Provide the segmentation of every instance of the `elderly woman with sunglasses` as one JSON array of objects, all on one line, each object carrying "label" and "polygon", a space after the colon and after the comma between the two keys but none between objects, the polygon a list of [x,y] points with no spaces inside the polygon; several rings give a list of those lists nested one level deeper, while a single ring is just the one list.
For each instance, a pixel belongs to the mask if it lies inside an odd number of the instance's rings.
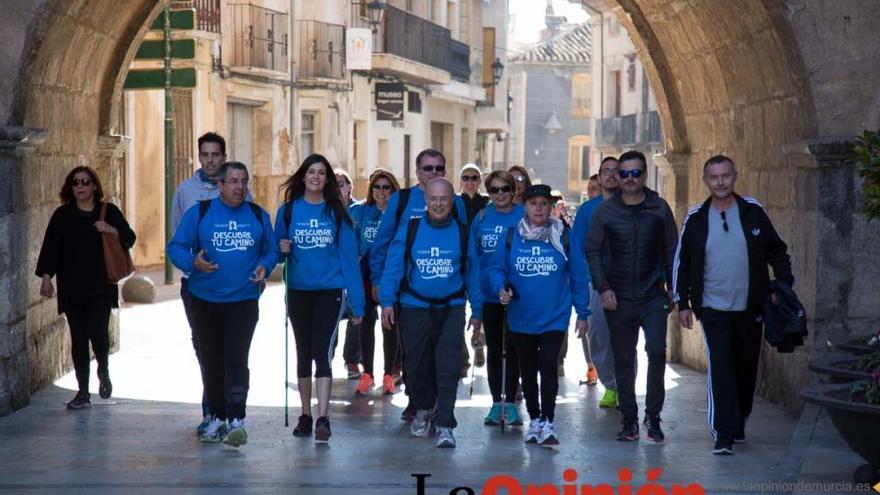
[{"label": "elderly woman with sunglasses", "polygon": [[107,281],[102,239],[103,234],[109,234],[127,250],[134,245],[136,237],[120,210],[111,203],[103,203],[104,192],[97,175],[91,167],[77,166],[69,172],[60,193],[61,205],[53,213],[46,230],[36,268],[36,275],[42,278],[40,296],[51,297],[56,293],[51,278],[57,277],[58,314],[65,313],[71,336],[71,351],[79,391],[67,405],[67,409],[82,409],[90,406],[89,380],[90,376],[90,342],[98,365],[99,393],[102,398],[109,398],[113,392],[108,367],[110,345],[108,328],[111,309],[119,306],[118,285]]},{"label": "elderly woman with sunglasses", "polygon": [[[486,188],[490,195],[491,203],[475,217],[471,227],[471,237],[474,241],[480,258],[482,285],[484,295],[483,320],[488,353],[487,358],[487,376],[493,404],[489,412],[484,419],[484,425],[498,425],[503,415],[506,424],[521,425],[522,420],[514,402],[519,380],[519,367],[515,349],[507,339],[507,360],[503,364],[502,353],[504,342],[504,309],[499,300],[497,291],[493,291],[490,284],[487,269],[493,253],[504,246],[506,232],[523,218],[524,210],[521,205],[514,204],[513,200],[516,187],[516,182],[512,174],[506,171],[492,171],[486,178]],[[505,392],[502,404],[502,386]],[[505,374],[502,370],[503,365],[507,369]]]},{"label": "elderly woman with sunglasses", "polygon": [[[359,326],[359,336],[364,370],[356,389],[356,394],[365,395],[375,387],[374,373],[375,326],[378,316],[377,308],[378,302],[373,299],[370,278],[369,255],[374,242],[380,221],[387,208],[391,195],[399,189],[399,185],[393,174],[386,170],[380,168],[371,173],[366,200],[362,203],[352,206],[351,211],[358,235],[358,252],[365,288],[367,303],[363,320]],[[393,370],[398,352],[397,325],[390,329],[386,329],[383,337],[384,373],[382,388],[384,394],[396,393]]]}]

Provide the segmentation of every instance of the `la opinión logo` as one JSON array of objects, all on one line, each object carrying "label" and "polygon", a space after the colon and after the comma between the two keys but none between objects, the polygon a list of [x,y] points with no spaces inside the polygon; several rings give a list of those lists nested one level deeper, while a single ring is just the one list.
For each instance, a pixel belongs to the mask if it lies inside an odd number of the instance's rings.
[{"label": "la opini\u00f3n logo", "polygon": [[[667,487],[657,482],[663,473],[662,467],[649,469],[646,474],[646,483],[639,485],[632,484],[633,472],[625,468],[620,469],[617,474],[620,484],[614,485],[604,483],[595,485],[578,482],[578,472],[570,467],[563,472],[563,483],[559,485],[523,483],[512,475],[496,475],[486,480],[479,492],[472,487],[460,486],[448,491],[449,495],[513,495],[706,495],[702,484],[692,483],[687,485],[673,484]],[[412,473],[412,477],[416,478],[416,495],[428,495],[426,488],[426,479],[432,476],[428,473]]]}]

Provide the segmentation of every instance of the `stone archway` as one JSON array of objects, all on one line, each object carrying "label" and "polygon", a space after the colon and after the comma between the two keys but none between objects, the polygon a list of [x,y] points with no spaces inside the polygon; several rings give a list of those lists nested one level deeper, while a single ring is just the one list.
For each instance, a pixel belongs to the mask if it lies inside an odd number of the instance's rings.
[{"label": "stone archway", "polygon": [[[862,1],[834,5],[792,0],[604,0],[630,34],[655,91],[666,140],[666,155],[658,160],[662,182],[661,192],[673,207],[680,222],[688,206],[700,202],[707,196],[701,180],[702,163],[710,156],[722,152],[736,159],[739,171],[738,192],[759,198],[789,245],[796,277],[796,288],[810,315],[811,340],[794,354],[777,354],[771,347],[762,356],[761,392],[793,412],[801,407],[796,391],[810,379],[805,363],[814,346],[873,328],[880,319],[877,309],[867,310],[867,294],[876,293],[865,270],[872,276],[880,275],[878,269],[856,266],[856,258],[880,258],[876,235],[858,212],[859,180],[846,152],[853,136],[878,118],[865,112],[876,105],[874,89],[880,80],[877,51],[866,52],[879,39],[868,23],[858,20],[880,14],[878,4]],[[672,358],[705,370],[705,354],[702,336],[697,332],[684,332],[670,319],[670,349]]]},{"label": "stone archway", "polygon": [[[0,278],[2,289],[0,308],[0,415],[28,404],[30,393],[55,379],[62,370],[70,367],[65,321],[56,315],[56,301],[42,299],[38,293],[38,280],[32,275],[46,224],[57,203],[57,195],[67,171],[79,163],[92,165],[102,178],[106,194],[112,199],[119,195],[120,138],[114,135],[123,81],[133,54],[132,45],[145,34],[147,20],[157,15],[162,5],[156,0],[53,0],[18,3],[18,9],[8,9],[9,21],[3,25],[4,44],[10,48],[9,56],[0,56],[0,66],[8,75],[17,74],[13,88],[6,83],[0,103],[0,114],[6,126],[0,129],[0,166],[4,177],[10,178],[8,188],[0,189]],[[114,335],[118,344],[118,329]]]}]

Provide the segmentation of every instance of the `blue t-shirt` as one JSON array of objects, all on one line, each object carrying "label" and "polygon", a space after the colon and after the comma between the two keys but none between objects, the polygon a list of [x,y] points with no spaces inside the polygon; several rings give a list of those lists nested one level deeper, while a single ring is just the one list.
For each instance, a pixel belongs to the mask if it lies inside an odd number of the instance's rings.
[{"label": "blue t-shirt", "polygon": [[508,227],[514,227],[524,215],[524,208],[520,205],[515,205],[506,213],[499,212],[491,202],[486,208],[477,214],[471,227],[471,237],[476,244],[477,251],[480,258],[481,276],[481,285],[483,289],[484,303],[499,303],[497,291],[492,292],[487,270],[493,253],[499,248],[504,249]]},{"label": "blue t-shirt", "polygon": [[[459,228],[453,220],[443,227],[433,227],[426,218],[422,218],[410,252],[409,266],[404,266],[404,256],[407,227],[399,229],[388,251],[388,262],[380,284],[379,300],[383,308],[393,306],[397,300],[397,296],[403,277],[407,277],[408,285],[416,292],[425,298],[440,299],[455,293],[464,286],[474,319],[480,319],[482,314],[483,297],[480,288],[480,275],[479,262],[474,241],[468,240],[468,257],[463,280],[461,270],[462,254]],[[430,304],[406,292],[400,292],[400,302],[403,307],[428,308]],[[449,301],[449,306],[464,305],[464,298],[456,298]]]},{"label": "blue t-shirt", "polygon": [[[252,283],[249,279],[260,264],[265,268],[267,277],[277,263],[278,251],[268,214],[260,208],[261,218],[257,218],[251,206],[246,203],[234,208],[217,198],[212,200],[203,218],[199,220],[199,203],[186,211],[174,236],[167,249],[170,260],[179,269],[190,274],[188,287],[191,294],[206,301],[218,303],[235,302],[260,298],[260,285]],[[218,269],[210,274],[194,269],[195,254],[205,249],[207,260],[218,265]]]},{"label": "blue t-shirt", "polygon": [[490,284],[496,295],[504,286],[505,281],[509,281],[517,297],[510,302],[508,312],[509,328],[517,333],[537,334],[555,330],[567,331],[573,304],[579,320],[586,320],[589,315],[588,277],[585,260],[582,256],[569,256],[568,261],[550,242],[525,240],[515,231],[509,253],[503,242],[491,258],[489,269]]},{"label": "blue t-shirt", "polygon": [[358,262],[357,245],[353,227],[346,221],[340,221],[338,231],[335,216],[332,211],[328,210],[325,203],[312,204],[299,197],[293,203],[290,225],[288,230],[285,220],[285,210],[290,207],[290,203],[283,203],[276,213],[275,232],[276,239],[289,239],[293,243],[288,262],[287,279],[288,288],[311,291],[334,289],[346,289],[352,311],[355,316],[362,316],[364,309],[364,290]]}]

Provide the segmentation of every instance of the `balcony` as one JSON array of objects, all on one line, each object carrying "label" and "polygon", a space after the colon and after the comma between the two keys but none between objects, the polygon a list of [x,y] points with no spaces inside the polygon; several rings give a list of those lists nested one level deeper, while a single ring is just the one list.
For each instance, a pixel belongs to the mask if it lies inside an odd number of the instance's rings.
[{"label": "balcony", "polygon": [[221,0],[193,0],[190,8],[194,8],[196,12],[197,29],[206,32],[217,33],[221,33]]},{"label": "balcony", "polygon": [[325,23],[318,21],[302,20],[297,22],[297,28],[299,39],[297,71],[297,80],[301,82],[314,81],[322,79],[333,79],[340,80],[345,78],[345,26]]},{"label": "balcony", "polygon": [[449,39],[449,45],[450,49],[448,69],[453,79],[466,83],[469,83],[471,71],[470,64],[470,46],[455,40]]},{"label": "balcony", "polygon": [[288,43],[288,14],[249,4],[228,4],[228,10],[231,17],[230,23],[232,30],[230,42],[231,46],[231,55],[230,66],[234,68],[261,69],[276,72],[287,73],[289,68]]},{"label": "balcony", "polygon": [[660,143],[662,139],[662,133],[660,124],[659,115],[656,111],[626,115],[618,117],[612,117],[596,120],[597,142],[598,146],[608,146],[621,147],[646,144],[653,144]]}]

